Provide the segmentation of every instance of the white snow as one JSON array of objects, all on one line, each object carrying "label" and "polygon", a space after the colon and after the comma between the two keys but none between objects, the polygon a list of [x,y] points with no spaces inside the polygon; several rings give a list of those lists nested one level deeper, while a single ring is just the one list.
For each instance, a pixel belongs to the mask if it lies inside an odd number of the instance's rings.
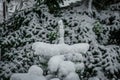
[{"label": "white snow", "polygon": [[58,45],[59,53],[65,55],[63,54],[67,54],[71,52],[70,46],[66,44],[58,44],[57,47]]},{"label": "white snow", "polygon": [[58,78],[52,78],[54,79],[49,79],[52,80],[61,80]]},{"label": "white snow", "polygon": [[67,61],[68,60],[74,62],[83,62],[84,60],[83,56],[81,55],[83,54],[77,53],[69,53],[64,55]]},{"label": "white snow", "polygon": [[92,4],[93,0],[89,0],[88,9],[88,10],[92,15]]},{"label": "white snow", "polygon": [[54,56],[49,60],[48,65],[48,69],[49,69],[51,73],[56,72],[57,72],[58,69],[61,62],[63,62],[65,58],[63,55],[56,55],[58,56]]},{"label": "white snow", "polygon": [[12,75],[10,79],[11,80],[46,80],[44,76],[29,75],[28,73],[16,73]]},{"label": "white snow", "polygon": [[63,2],[65,3],[61,4],[63,3],[58,4],[61,6],[59,7],[64,7],[68,6],[72,3],[76,3],[78,1],[82,1],[80,0],[64,0]]},{"label": "white snow", "polygon": [[55,78],[55,75],[51,74],[49,74],[45,76],[47,80],[49,80]]},{"label": "white snow", "polygon": [[58,48],[57,45],[53,44],[51,44],[40,42],[36,42],[32,45],[32,49],[35,50],[34,54],[38,55],[49,58],[56,55],[59,55],[60,53]]},{"label": "white snow", "polygon": [[66,76],[71,72],[75,72],[75,66],[73,62],[69,61],[64,61],[62,62],[61,62],[59,67],[58,74],[59,78],[64,77],[62,76]]},{"label": "white snow", "polygon": [[92,77],[90,78],[88,79],[90,80],[101,80],[97,77]]},{"label": "white snow", "polygon": [[59,22],[58,20],[59,32],[60,37],[59,40],[59,44],[64,44],[64,25],[62,20],[60,20]]},{"label": "white snow", "polygon": [[28,71],[28,74],[33,75],[39,76],[43,76],[43,70],[39,67],[36,65],[34,65],[30,67]]},{"label": "white snow", "polygon": [[[68,73],[72,72],[79,71],[83,72],[85,67],[84,66],[83,60],[84,62],[83,57],[81,54],[75,53],[68,53],[70,54],[60,55],[59,55],[51,57],[49,61],[48,62],[48,68],[50,72],[50,73],[54,73],[58,71],[58,75],[61,79],[62,76],[66,76]],[[73,71],[70,71],[71,70]]]},{"label": "white snow", "polygon": [[79,44],[75,44],[71,46],[71,51],[72,49],[74,53],[86,53],[89,49],[89,44],[87,43],[77,43]]},{"label": "white snow", "polygon": [[66,76],[63,80],[80,80],[78,74],[73,72],[70,72],[72,73],[68,73],[70,74]]},{"label": "white snow", "polygon": [[43,70],[39,67],[36,65],[34,65],[30,67],[28,71],[28,73],[16,73],[11,76],[10,80],[46,80],[46,79],[43,75]]},{"label": "white snow", "polygon": [[76,71],[84,71],[84,67],[85,68],[83,61],[82,63],[76,63],[75,65]]},{"label": "white snow", "polygon": [[53,56],[61,54],[74,53],[86,53],[87,52],[89,48],[89,44],[87,43],[81,43],[72,45],[62,44],[52,44],[40,42],[35,42],[34,44],[33,42],[32,49],[35,51],[34,54],[49,58]]}]

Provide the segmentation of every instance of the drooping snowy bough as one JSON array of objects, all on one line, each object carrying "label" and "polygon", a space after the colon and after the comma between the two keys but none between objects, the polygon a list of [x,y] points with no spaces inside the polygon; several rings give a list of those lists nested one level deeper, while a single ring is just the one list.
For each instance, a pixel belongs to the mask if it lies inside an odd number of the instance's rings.
[{"label": "drooping snowy bough", "polygon": [[49,72],[47,76],[47,79],[49,80],[55,78],[56,80],[56,75],[58,79],[69,80],[80,80],[77,73],[75,72],[80,72],[84,71],[84,59],[82,55],[83,54],[84,54],[88,51],[89,47],[89,44],[87,43],[80,43],[72,45],[65,44],[64,41],[64,27],[63,22],[61,19],[58,23],[59,29],[59,44],[52,44],[41,42],[37,42],[33,43],[32,48],[34,50],[34,54],[46,59],[48,63],[48,68]]},{"label": "drooping snowy bough", "polygon": [[45,57],[49,59],[53,56],[58,55],[72,53],[82,53],[82,54],[87,52],[89,48],[89,44],[85,43],[81,43],[72,45],[62,44],[51,44],[40,42],[35,42],[32,47],[33,50],[35,51],[34,54],[37,55]]},{"label": "drooping snowy bough", "polygon": [[[20,74],[14,74],[11,76],[11,80],[80,80],[80,79],[77,73],[75,72],[83,72],[84,70],[84,57],[82,55],[87,52],[89,48],[89,44],[87,43],[80,43],[72,45],[65,44],[64,41],[64,27],[63,22],[61,19],[58,23],[59,27],[60,38],[59,39],[59,44],[52,44],[41,42],[37,42],[33,43],[32,48],[34,50],[34,54],[39,56],[40,57],[40,62],[45,63],[46,61],[46,65],[48,61],[48,72],[45,78],[43,75],[43,71],[44,72],[42,69],[37,66],[33,65],[28,71],[28,73]],[[41,60],[42,59],[44,58],[44,60]],[[46,60],[45,62],[43,61]]]},{"label": "drooping snowy bough", "polygon": [[63,22],[61,19],[58,23],[59,27],[59,32],[60,30],[59,34],[60,32],[59,44],[52,44],[41,42],[37,42],[33,43],[32,48],[35,52],[33,53],[40,56],[46,57],[50,59],[52,56],[64,54],[73,53],[86,53],[87,52],[89,48],[89,44],[87,43],[80,43],[72,45],[65,44],[64,41],[64,27]]}]

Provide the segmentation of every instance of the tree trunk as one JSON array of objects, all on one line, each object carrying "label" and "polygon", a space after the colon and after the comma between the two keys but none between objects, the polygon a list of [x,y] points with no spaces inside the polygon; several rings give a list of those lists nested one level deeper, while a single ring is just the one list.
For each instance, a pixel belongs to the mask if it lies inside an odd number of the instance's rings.
[{"label": "tree trunk", "polygon": [[3,16],[4,22],[7,18],[8,14],[8,10],[7,1],[5,0],[3,0]]},{"label": "tree trunk", "polygon": [[2,57],[1,56],[1,44],[0,47],[0,62]]}]

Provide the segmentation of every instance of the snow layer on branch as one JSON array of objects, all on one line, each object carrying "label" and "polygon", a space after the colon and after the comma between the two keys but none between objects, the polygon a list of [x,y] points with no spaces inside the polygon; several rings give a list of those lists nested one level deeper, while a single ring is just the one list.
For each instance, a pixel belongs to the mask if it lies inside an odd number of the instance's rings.
[{"label": "snow layer on branch", "polygon": [[33,67],[32,65],[28,71],[28,74],[33,75],[39,76],[43,76],[43,70],[39,67],[37,65],[33,65]]},{"label": "snow layer on branch", "polygon": [[61,80],[58,78],[52,78],[54,79],[49,79],[52,80]]},{"label": "snow layer on branch", "polygon": [[83,1],[81,0],[63,0],[64,3],[62,3],[64,4],[60,3],[60,7],[64,7],[68,6],[72,3],[76,3],[78,1]]},{"label": "snow layer on branch", "polygon": [[84,56],[83,58],[82,54],[76,53],[70,53],[63,55],[65,56],[65,60],[74,62],[76,71],[84,71],[84,67],[85,69],[84,65],[83,60],[84,62]]},{"label": "snow layer on branch", "polygon": [[17,74],[13,74],[10,79],[11,80],[46,80],[44,76],[42,76],[30,75],[26,73],[15,73]]},{"label": "snow layer on branch", "polygon": [[66,60],[68,60],[74,62],[83,62],[84,58],[83,58],[82,54],[76,53],[69,53],[64,55]]},{"label": "snow layer on branch", "polygon": [[58,69],[61,62],[63,62],[65,58],[63,55],[56,55],[58,56],[54,56],[49,60],[48,65],[48,69],[49,69],[51,73],[56,72],[57,72]]},{"label": "snow layer on branch", "polygon": [[33,42],[32,49],[35,51],[34,54],[42,56],[48,58],[48,59],[53,56],[62,54],[73,53],[86,53],[87,52],[89,48],[89,44],[87,43],[81,43],[72,45],[62,44],[51,44],[40,42],[35,42],[34,44]]},{"label": "snow layer on branch", "polygon": [[58,20],[59,32],[59,37],[60,35],[59,40],[59,44],[64,44],[64,25],[62,20],[60,20],[59,22]]},{"label": "snow layer on branch", "polygon": [[75,66],[73,62],[69,61],[64,61],[62,62],[61,62],[59,67],[58,74],[59,78],[64,77],[62,76],[66,76],[71,72],[75,72]]},{"label": "snow layer on branch", "polygon": [[71,47],[71,51],[72,49],[74,53],[86,53],[87,52],[89,48],[89,44],[87,43],[77,43],[79,44],[75,44],[69,47]]},{"label": "snow layer on branch", "polygon": [[84,71],[85,66],[83,62],[81,63],[75,63],[76,72],[77,71]]},{"label": "snow layer on branch", "polygon": [[63,80],[80,80],[78,74],[73,72],[70,72],[72,73],[68,73],[70,74],[66,76]]},{"label": "snow layer on branch", "polygon": [[[78,53],[70,53],[63,55],[59,55],[51,57],[49,61],[48,62],[48,69],[50,70],[50,74],[51,73],[57,72],[60,68],[59,68],[63,61],[70,61],[74,63],[75,70],[78,71],[83,71],[84,69],[84,62],[83,64],[84,59],[82,55]],[[69,64],[69,63],[68,62],[68,64]]]},{"label": "snow layer on branch", "polygon": [[65,54],[70,53],[71,48],[70,50],[69,45],[65,44],[57,44],[57,48],[59,49],[59,53],[61,54]]},{"label": "snow layer on branch", "polygon": [[48,57],[49,58],[53,56],[58,55],[60,54],[59,49],[58,50],[57,45],[44,43],[42,42],[35,42],[32,46],[33,50],[35,50],[34,54],[39,55],[44,57]]},{"label": "snow layer on branch", "polygon": [[89,78],[89,80],[100,80],[100,79],[96,77],[93,77]]}]

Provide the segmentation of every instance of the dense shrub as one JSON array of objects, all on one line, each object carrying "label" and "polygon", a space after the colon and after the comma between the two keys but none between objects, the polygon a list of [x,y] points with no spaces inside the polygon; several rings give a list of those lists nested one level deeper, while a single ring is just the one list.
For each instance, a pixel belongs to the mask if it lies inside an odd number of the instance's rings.
[{"label": "dense shrub", "polygon": [[[49,14],[47,7],[43,5],[38,8],[33,8],[23,11],[21,11],[17,13],[11,18],[7,21],[5,27],[3,22],[3,24],[1,24],[0,31],[0,37],[1,35],[0,43],[2,55],[2,61],[0,61],[0,79],[6,80],[9,79],[9,78],[12,73],[22,72],[27,72],[28,69],[31,65],[36,64],[40,66],[46,70],[46,63],[40,63],[39,59],[41,58],[35,55],[34,56],[34,52],[31,48],[32,43],[34,42],[41,41],[43,42],[57,44],[58,40],[55,35],[58,35],[58,30],[57,23],[59,19],[63,19],[65,27],[65,43],[68,44],[73,44],[78,43],[85,42],[90,44],[90,49],[85,56],[86,58],[85,64],[86,66],[83,77],[81,77],[81,79],[86,80],[93,77],[97,77],[103,80],[118,79],[120,78],[118,75],[120,75],[120,67],[119,69],[120,63],[120,53],[119,38],[117,38],[117,37],[119,33],[119,28],[120,24],[119,23],[120,19],[120,15],[118,11],[114,12],[104,11],[99,12],[99,14],[97,13],[95,18],[91,17],[89,17],[84,11],[86,10],[80,6],[75,7],[61,10],[61,12],[56,16],[53,14]],[[99,24],[96,28],[95,22],[99,20]],[[114,39],[118,42],[113,43],[110,41]],[[112,16],[116,17],[111,19],[111,15]],[[51,33],[56,33],[51,35],[50,36]],[[105,14],[105,17],[101,17],[104,16]]]}]

